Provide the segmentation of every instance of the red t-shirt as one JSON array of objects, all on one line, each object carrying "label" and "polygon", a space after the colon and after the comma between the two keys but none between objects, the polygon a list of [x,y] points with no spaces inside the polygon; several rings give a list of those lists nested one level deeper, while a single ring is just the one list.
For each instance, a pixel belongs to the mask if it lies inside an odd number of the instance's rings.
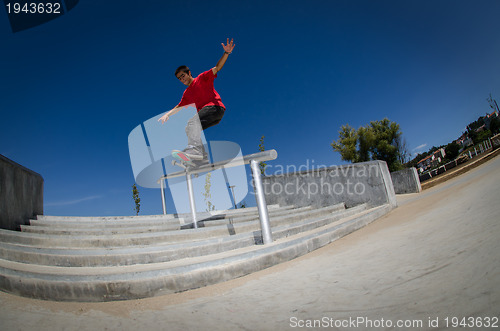
[{"label": "red t-shirt", "polygon": [[219,106],[225,108],[221,100],[220,96],[214,88],[214,80],[217,76],[217,74],[214,75],[211,69],[198,75],[186,89],[183,94],[182,98],[178,106],[183,106],[195,103],[198,113],[203,107],[212,105]]}]

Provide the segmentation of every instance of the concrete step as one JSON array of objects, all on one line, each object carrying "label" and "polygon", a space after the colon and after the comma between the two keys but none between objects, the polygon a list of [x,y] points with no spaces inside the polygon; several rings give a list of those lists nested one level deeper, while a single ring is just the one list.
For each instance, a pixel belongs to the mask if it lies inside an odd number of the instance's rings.
[{"label": "concrete step", "polygon": [[[69,231],[61,233],[55,234],[34,233],[24,232],[0,231],[0,241],[6,243],[13,243],[22,245],[51,248],[82,248],[99,247],[103,248],[137,246],[170,243],[176,243],[203,240],[209,238],[223,237],[246,232],[251,232],[260,229],[260,222],[255,218],[249,221],[240,222],[233,224],[227,224],[217,225],[195,229],[187,229],[180,231],[167,231],[123,233],[102,231],[87,233],[83,232],[79,233]],[[310,211],[301,209],[301,211],[290,215],[279,216],[275,217],[271,216],[270,219],[272,226],[293,222],[301,218],[327,213],[344,208],[343,204],[332,206]]]},{"label": "concrete step", "polygon": [[[58,228],[65,229],[89,229],[104,228],[109,229],[131,227],[143,227],[166,226],[171,227],[175,230],[183,228],[193,228],[191,214],[176,214],[174,215],[156,215],[144,216],[118,217],[73,217],[51,216],[37,216],[38,219],[30,220],[30,225],[25,225],[21,226],[22,231],[31,231],[31,226],[38,227],[49,227],[52,229]],[[197,213],[200,220],[209,219],[237,218],[251,216],[258,217],[258,210],[254,207],[234,210]],[[288,206],[280,207],[274,204],[269,210],[269,214],[280,213],[293,209],[295,206]]]},{"label": "concrete step", "polygon": [[[212,218],[208,218],[197,223],[203,227],[242,223],[254,221],[259,221],[259,214],[254,215],[247,215],[239,217]],[[303,215],[308,213],[312,211],[314,214],[312,207],[308,206],[307,207],[303,207],[286,210],[277,210],[274,212],[270,212],[269,216],[271,220],[276,219],[280,217],[285,217],[299,213]],[[345,206],[343,203],[328,208],[332,210],[345,210]]]},{"label": "concrete step", "polygon": [[[300,256],[331,242],[362,227],[385,214],[392,208],[388,205],[368,209],[361,207],[356,210],[351,210],[352,215],[336,220],[332,213],[330,221],[326,221],[324,217],[320,217],[315,220],[302,220],[293,224],[284,224],[272,230],[277,239],[269,245],[252,245],[216,253],[164,262],[102,267],[62,267],[23,263],[0,259],[0,288],[14,294],[41,299],[65,301],[103,301],[135,299],[188,290],[236,278]],[[259,237],[259,231],[255,232],[254,237]],[[318,226],[307,225],[316,223]]]},{"label": "concrete step", "polygon": [[[256,230],[224,237],[208,238],[203,240],[183,243],[142,246],[136,247],[108,248],[75,248],[71,247],[53,248],[19,245],[8,243],[0,243],[0,258],[23,263],[33,263],[43,265],[65,266],[70,267],[124,265],[141,264],[163,262],[217,253],[254,245],[261,243],[260,232]],[[336,210],[336,208],[327,208],[310,215],[321,216],[317,218],[311,218],[300,221],[300,215],[289,216],[294,223],[282,221],[273,222],[272,231],[273,237],[280,238],[288,236],[317,227],[322,226],[366,209],[366,205],[361,205],[347,210]]]},{"label": "concrete step", "polygon": [[[197,223],[198,227],[202,227],[217,226],[222,225],[224,226],[248,222],[258,222],[259,218],[258,209],[254,213],[243,213],[235,215],[231,214],[220,213],[209,217],[201,218]],[[271,219],[274,218],[294,214],[298,212],[308,211],[313,208],[309,206],[297,208],[293,206],[286,206],[273,209],[268,211],[268,214]],[[193,228],[192,215],[185,215],[184,222],[188,225],[182,227],[182,229]],[[345,205],[343,204],[338,208],[345,209]]]},{"label": "concrete step", "polygon": [[[36,220],[31,221],[31,225],[21,225],[22,232],[69,235],[72,234],[78,235],[89,234],[114,234],[137,233],[153,232],[174,231],[187,228],[192,228],[192,221],[190,216],[188,219],[180,218],[182,219],[174,218],[158,219],[153,221],[149,220],[136,221],[102,222],[98,223],[94,222],[57,222],[53,225],[44,221],[40,222]],[[256,209],[254,212],[228,213],[220,213],[209,216],[197,223],[199,227],[228,224],[254,220],[258,220],[258,213]],[[289,214],[298,211],[310,210],[312,207],[305,207],[293,209],[289,206],[285,208],[274,208],[269,213],[270,217]],[[183,224],[190,224],[184,227]]]},{"label": "concrete step", "polygon": [[[30,224],[42,226],[42,225],[53,226],[61,225],[65,226],[69,223],[74,224],[85,224],[89,225],[104,224],[142,224],[155,224],[155,222],[161,223],[169,220],[189,218],[191,217],[191,213],[186,213],[182,214],[153,215],[135,216],[118,216],[96,217],[60,216],[38,215],[36,219],[30,221]],[[258,213],[257,207],[251,207],[245,208],[221,211],[203,212],[199,213],[201,219],[223,214],[233,216]],[[274,212],[276,210],[282,210],[295,208],[293,205],[280,207],[279,205],[268,205],[268,209],[270,213]]]}]

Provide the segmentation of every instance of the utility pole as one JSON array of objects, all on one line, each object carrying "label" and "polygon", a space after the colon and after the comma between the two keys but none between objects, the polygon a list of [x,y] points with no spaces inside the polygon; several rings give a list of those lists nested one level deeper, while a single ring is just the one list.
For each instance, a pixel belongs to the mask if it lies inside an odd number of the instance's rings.
[{"label": "utility pole", "polygon": [[490,106],[490,108],[493,108],[491,109],[498,111],[496,112],[500,112],[500,110],[498,105],[495,99],[492,98],[492,97],[490,92],[489,98],[486,100],[489,102]]}]

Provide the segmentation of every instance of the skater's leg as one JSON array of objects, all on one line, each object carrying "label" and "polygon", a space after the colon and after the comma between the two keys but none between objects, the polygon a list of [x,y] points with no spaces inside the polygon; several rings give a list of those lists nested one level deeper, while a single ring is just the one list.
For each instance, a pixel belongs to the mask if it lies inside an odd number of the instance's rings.
[{"label": "skater's leg", "polygon": [[206,152],[201,139],[201,131],[206,129],[219,123],[224,115],[225,109],[218,106],[208,106],[203,108],[194,116],[188,121],[186,128],[186,134],[188,138],[188,147],[184,150],[192,159],[199,159],[198,155],[201,155],[201,158],[206,158]]},{"label": "skater's leg", "polygon": [[201,125],[203,130],[204,130],[219,123],[224,115],[225,111],[226,110],[222,107],[218,106],[207,106],[203,108],[202,108],[198,114],[199,116]]},{"label": "skater's leg", "polygon": [[195,159],[203,159],[204,150],[202,141],[201,136],[202,128],[198,114],[196,114],[189,120],[186,126],[185,130],[188,140],[188,146],[183,150],[190,158]]}]

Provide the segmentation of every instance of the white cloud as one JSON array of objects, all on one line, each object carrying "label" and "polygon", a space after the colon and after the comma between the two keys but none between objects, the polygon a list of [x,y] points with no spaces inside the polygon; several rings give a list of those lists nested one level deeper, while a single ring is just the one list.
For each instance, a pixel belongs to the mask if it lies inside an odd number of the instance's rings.
[{"label": "white cloud", "polygon": [[43,205],[48,206],[63,206],[72,205],[87,201],[97,199],[102,198],[102,196],[88,196],[90,197],[86,197],[78,199],[73,200],[54,202],[46,203]]},{"label": "white cloud", "polygon": [[425,144],[422,144],[414,148],[412,151],[415,151],[420,150],[426,147],[427,146],[426,142]]}]

